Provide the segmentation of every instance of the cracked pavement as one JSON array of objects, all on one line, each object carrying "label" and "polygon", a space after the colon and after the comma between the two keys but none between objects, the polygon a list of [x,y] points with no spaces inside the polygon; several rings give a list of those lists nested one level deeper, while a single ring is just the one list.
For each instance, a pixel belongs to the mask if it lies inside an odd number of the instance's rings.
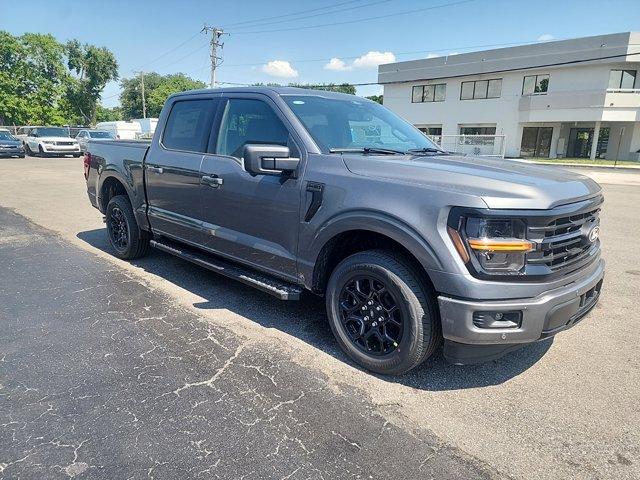
[{"label": "cracked pavement", "polygon": [[330,386],[324,373],[311,371],[291,361],[276,342],[246,338],[208,322],[172,302],[170,298],[101,259],[83,251],[6,209],[0,209],[0,383],[0,476],[4,478],[179,478],[279,478],[283,479],[392,478],[398,472],[416,478],[501,478],[489,467],[426,431],[409,432],[389,422],[361,391]]},{"label": "cracked pavement", "polygon": [[[157,251],[131,264],[115,258],[109,250],[100,214],[88,204],[80,159],[0,159],[0,206],[11,208],[35,223],[26,230],[12,229],[0,218],[0,405],[0,478],[164,478],[208,477],[233,478],[342,478],[350,476],[440,478],[503,476],[518,479],[640,479],[640,381],[638,300],[640,293],[640,249],[629,247],[640,234],[636,211],[640,202],[639,175],[611,171],[601,178],[606,198],[602,218],[603,254],[607,262],[604,290],[598,307],[581,324],[550,341],[536,344],[484,365],[461,367],[446,364],[440,354],[401,378],[377,377],[354,367],[337,347],[327,324],[322,300],[308,296],[299,302],[284,302]],[[34,247],[45,240],[74,253],[57,256],[58,248]],[[10,376],[15,380],[12,402],[4,402]],[[449,471],[430,474],[434,459]],[[211,381],[242,344],[239,356]],[[45,263],[55,270],[54,278],[39,266]],[[107,474],[95,467],[101,465],[119,469]],[[320,462],[306,467],[300,458]],[[287,420],[275,433],[273,424]],[[272,471],[255,468],[269,465]]]}]

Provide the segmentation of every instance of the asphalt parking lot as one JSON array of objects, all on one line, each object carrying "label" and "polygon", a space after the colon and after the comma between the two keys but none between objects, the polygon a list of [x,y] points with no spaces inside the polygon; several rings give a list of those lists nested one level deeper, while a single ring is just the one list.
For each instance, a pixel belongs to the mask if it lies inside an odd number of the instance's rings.
[{"label": "asphalt parking lot", "polygon": [[110,256],[101,216],[86,200],[81,158],[47,159],[0,159],[0,431],[0,477],[7,478],[313,478],[403,478],[640,479],[640,317],[637,306],[640,295],[640,251],[634,246],[639,234],[640,174],[597,171],[606,196],[602,217],[603,254],[608,264],[600,305],[578,326],[550,341],[532,345],[496,361],[473,367],[449,366],[439,354],[403,378],[380,378],[354,367],[336,347],[327,324],[322,301],[311,297],[295,303],[285,303],[159,252],[130,264]]}]

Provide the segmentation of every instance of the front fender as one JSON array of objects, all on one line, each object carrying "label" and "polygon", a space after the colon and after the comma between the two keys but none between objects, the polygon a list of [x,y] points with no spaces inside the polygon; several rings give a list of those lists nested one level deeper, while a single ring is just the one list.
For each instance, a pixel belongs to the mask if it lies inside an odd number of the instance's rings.
[{"label": "front fender", "polygon": [[349,231],[362,230],[374,232],[388,237],[402,245],[413,254],[425,270],[442,270],[442,264],[431,245],[414,228],[397,218],[379,211],[354,210],[348,212],[344,212],[327,220],[316,232],[309,242],[302,243],[307,247],[301,247],[300,256],[300,272],[306,288],[312,288],[314,274],[322,249],[332,239],[338,235]]}]

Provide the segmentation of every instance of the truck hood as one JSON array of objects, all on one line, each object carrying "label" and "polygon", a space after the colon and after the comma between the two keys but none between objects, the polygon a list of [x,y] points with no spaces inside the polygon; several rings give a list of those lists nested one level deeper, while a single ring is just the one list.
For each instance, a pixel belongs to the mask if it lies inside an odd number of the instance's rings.
[{"label": "truck hood", "polygon": [[453,191],[481,198],[489,208],[504,209],[547,209],[591,197],[601,192],[601,187],[588,177],[555,167],[543,166],[508,160],[478,157],[447,155],[409,156],[395,156],[359,155],[343,155],[343,159],[348,170],[355,174],[370,177],[384,178],[388,180],[422,185],[433,189]]}]

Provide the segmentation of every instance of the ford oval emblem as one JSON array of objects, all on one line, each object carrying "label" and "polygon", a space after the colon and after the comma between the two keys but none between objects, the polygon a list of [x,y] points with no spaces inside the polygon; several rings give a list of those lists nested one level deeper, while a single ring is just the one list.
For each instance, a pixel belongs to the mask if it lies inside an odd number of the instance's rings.
[{"label": "ford oval emblem", "polygon": [[599,226],[595,226],[589,231],[588,236],[589,241],[593,243],[594,242],[598,240],[600,231],[600,227]]}]

